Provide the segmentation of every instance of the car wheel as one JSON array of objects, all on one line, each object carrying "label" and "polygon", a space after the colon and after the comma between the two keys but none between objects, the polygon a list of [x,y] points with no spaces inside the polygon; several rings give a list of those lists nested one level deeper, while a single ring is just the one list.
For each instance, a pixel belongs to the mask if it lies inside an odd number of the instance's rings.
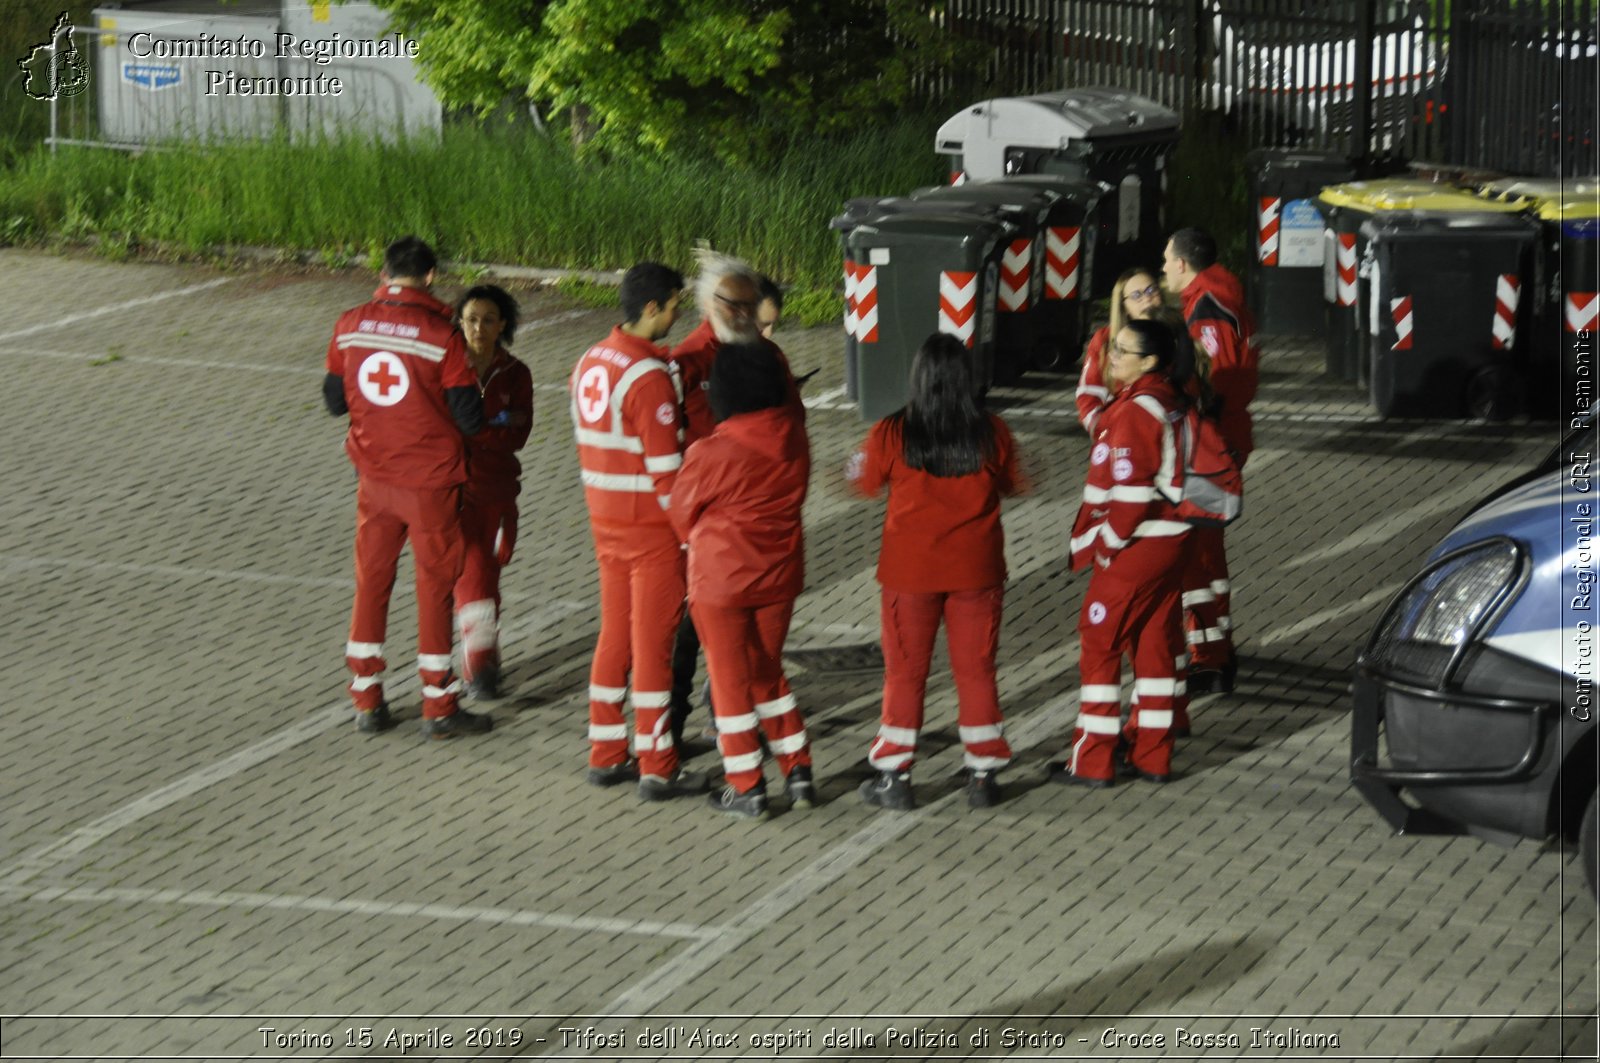
[{"label": "car wheel", "polygon": [[1600,898],[1600,789],[1591,794],[1580,828],[1580,851],[1585,875],[1592,893]]}]

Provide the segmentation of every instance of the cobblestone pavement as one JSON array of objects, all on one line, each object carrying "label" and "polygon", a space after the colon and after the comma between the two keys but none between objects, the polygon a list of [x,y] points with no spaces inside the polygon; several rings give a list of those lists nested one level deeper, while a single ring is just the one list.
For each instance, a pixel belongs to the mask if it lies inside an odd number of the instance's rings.
[{"label": "cobblestone pavement", "polygon": [[[404,726],[377,739],[357,735],[346,714],[341,654],[349,602],[353,477],[319,397],[322,354],[334,317],[373,288],[366,275],[285,275],[63,258],[1,250],[0,357],[9,371],[0,488],[7,739],[0,748],[0,1055],[35,1058],[566,1058],[1465,1059],[1595,1058],[1597,915],[1572,850],[1529,842],[1507,849],[1469,838],[1393,837],[1347,784],[1348,682],[1356,650],[1378,611],[1467,504],[1533,462],[1556,438],[1552,425],[1374,422],[1355,393],[1321,378],[1319,346],[1267,338],[1246,517],[1230,531],[1242,665],[1237,695],[1199,701],[1173,784],[1089,793],[1043,785],[1045,761],[1063,751],[1076,708],[1075,617],[1085,580],[1066,571],[1067,538],[1087,453],[1061,378],[1035,377],[994,397],[1025,445],[1038,488],[1006,511],[1010,566],[1000,688],[1018,758],[998,809],[970,811],[961,797],[952,685],[937,662],[915,814],[874,814],[854,797],[878,711],[879,677],[846,652],[876,639],[875,556],[881,509],[846,496],[840,469],[865,427],[843,399],[837,328],[778,333],[798,372],[822,369],[809,387],[816,474],[808,507],[809,583],[796,612],[792,677],[814,738],[823,806],[753,825],[724,820],[694,801],[654,805],[584,785],[586,664],[596,631],[594,570],[562,388],[567,369],[614,317],[533,292],[517,347],[538,382],[536,429],[526,451],[521,552],[507,571],[509,698],[494,705],[494,734],[445,744],[419,740],[415,681],[391,688]],[[402,662],[416,627],[404,567],[389,640]]]}]

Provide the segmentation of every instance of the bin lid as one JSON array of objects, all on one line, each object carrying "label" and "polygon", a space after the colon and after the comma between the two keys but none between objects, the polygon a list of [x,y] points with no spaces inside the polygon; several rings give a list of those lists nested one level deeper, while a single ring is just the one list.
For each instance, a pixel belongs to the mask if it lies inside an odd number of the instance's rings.
[{"label": "bin lid", "polygon": [[1015,227],[998,219],[971,213],[962,214],[951,210],[943,212],[893,214],[873,219],[856,227],[846,236],[847,243],[853,248],[895,245],[906,242],[922,242],[927,239],[960,244],[976,239],[988,248],[1016,231]]},{"label": "bin lid", "polygon": [[1026,218],[1037,224],[1041,223],[1062,195],[1047,188],[1008,184],[997,180],[975,180],[956,186],[930,186],[913,191],[910,198],[915,201],[941,204],[949,208],[960,210],[969,205],[997,209]]},{"label": "bin lid", "polygon": [[1004,183],[1046,188],[1079,205],[1086,211],[1093,208],[1104,195],[1111,190],[1111,186],[1102,182],[1087,180],[1056,174],[1018,174],[998,180]]},{"label": "bin lid", "polygon": [[1482,194],[1499,201],[1512,202],[1520,200],[1542,219],[1552,221],[1575,220],[1600,217],[1600,177],[1569,179],[1509,179],[1487,183],[1479,189]]},{"label": "bin lid", "polygon": [[1176,141],[1180,124],[1177,113],[1151,99],[1113,88],[1082,88],[1022,97],[993,98],[969,106],[945,121],[936,133],[936,152],[953,155],[984,147],[1061,149],[1079,141],[1114,141],[1131,137],[1147,138],[1156,135]]},{"label": "bin lid", "polygon": [[1418,209],[1377,213],[1361,221],[1360,233],[1369,240],[1377,236],[1419,235],[1425,237],[1444,235],[1470,238],[1475,235],[1525,237],[1531,240],[1536,237],[1538,226],[1526,214],[1515,211],[1511,212],[1451,210],[1445,211]]},{"label": "bin lid", "polygon": [[1250,151],[1245,158],[1245,168],[1249,173],[1263,177],[1274,175],[1331,178],[1327,183],[1349,180],[1355,176],[1355,166],[1349,159],[1341,155],[1290,148],[1260,148]]},{"label": "bin lid", "polygon": [[1521,209],[1519,204],[1497,202],[1473,195],[1461,189],[1413,179],[1396,178],[1353,182],[1323,188],[1318,195],[1320,201],[1329,207],[1343,207],[1366,213],[1397,211],[1512,213]]}]

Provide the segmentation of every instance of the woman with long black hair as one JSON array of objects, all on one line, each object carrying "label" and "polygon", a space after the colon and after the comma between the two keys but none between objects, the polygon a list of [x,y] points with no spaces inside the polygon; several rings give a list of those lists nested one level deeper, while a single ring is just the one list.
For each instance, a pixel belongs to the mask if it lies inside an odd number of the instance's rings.
[{"label": "woman with long black hair", "polygon": [[1003,420],[984,411],[971,368],[970,352],[953,336],[936,332],[925,341],[912,364],[908,405],[876,424],[852,460],[847,474],[857,492],[870,497],[889,491],[878,569],[885,678],[881,726],[867,758],[878,774],[860,788],[864,801],[880,808],[906,810],[915,806],[909,777],[923,720],[926,682],[938,626],[944,622],[959,703],[959,726],[969,778],[967,792],[972,807],[989,807],[1000,799],[995,773],[1011,761],[996,686],[996,663],[1006,569],[999,499],[1023,488],[1013,436]]}]

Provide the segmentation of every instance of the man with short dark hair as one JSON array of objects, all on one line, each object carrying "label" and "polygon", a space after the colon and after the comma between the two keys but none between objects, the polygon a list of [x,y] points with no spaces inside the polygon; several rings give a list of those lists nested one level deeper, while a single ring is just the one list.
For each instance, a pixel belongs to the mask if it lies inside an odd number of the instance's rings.
[{"label": "man with short dark hair", "polygon": [[[1253,345],[1254,325],[1238,278],[1218,263],[1215,239],[1200,229],[1188,228],[1174,232],[1165,249],[1163,273],[1167,287],[1179,296],[1186,323],[1198,349],[1209,359],[1209,385],[1218,402],[1217,418],[1224,439],[1242,468],[1253,447],[1253,427],[1249,407],[1255,396],[1258,382],[1257,354]],[[1233,691],[1237,661],[1232,642],[1231,588],[1222,528],[1199,526],[1189,535],[1190,551],[1183,582],[1184,621],[1189,653],[1188,695]]]},{"label": "man with short dark hair", "polygon": [[[625,320],[579,359],[570,378],[571,406],[581,472],[599,569],[601,626],[590,674],[589,783],[609,787],[637,779],[640,799],[656,801],[705,791],[705,779],[682,770],[669,723],[672,639],[685,605],[685,563],[681,541],[670,525],[666,512],[681,461],[679,398],[660,343],[676,321],[684,278],[676,271],[654,262],[635,265],[623,278],[620,295]],[[629,756],[629,733],[622,707],[630,689],[635,724],[634,757]]]},{"label": "man with short dark hair", "polygon": [[452,589],[462,569],[464,550],[457,511],[466,474],[463,434],[474,435],[484,426],[481,399],[462,333],[451,324],[451,309],[431,294],[437,260],[432,248],[412,235],[394,242],[387,248],[380,286],[371,301],[340,316],[327,351],[323,396],[330,414],[350,417],[345,448],[358,473],[355,555],[356,587],[346,652],[358,730],[370,734],[386,730],[394,723],[383,693],[387,616],[399,552],[409,539],[413,550],[418,616],[418,667],[422,685],[422,733],[438,740],[491,730],[492,718],[459,709],[460,684],[452,670]]}]

